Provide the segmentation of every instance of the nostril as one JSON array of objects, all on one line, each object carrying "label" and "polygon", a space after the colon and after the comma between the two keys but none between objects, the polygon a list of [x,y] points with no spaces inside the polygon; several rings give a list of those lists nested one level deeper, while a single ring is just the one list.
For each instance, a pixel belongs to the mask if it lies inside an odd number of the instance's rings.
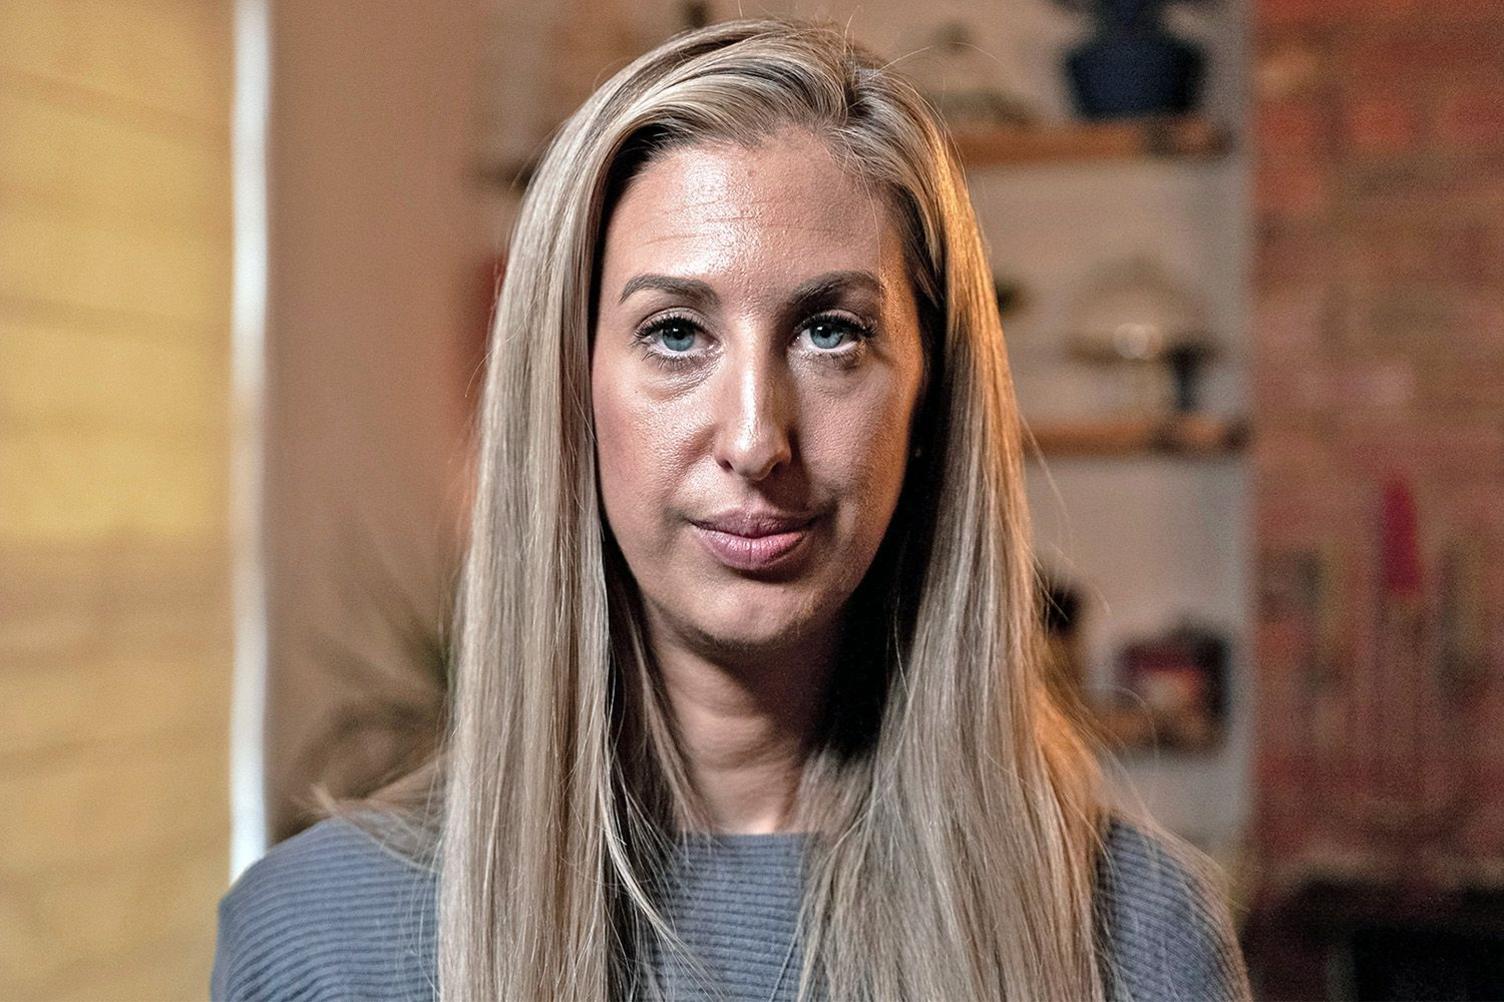
[{"label": "nostril", "polygon": [[763,438],[753,442],[738,443],[723,456],[721,466],[749,480],[758,481],[766,478],[787,460],[788,450],[781,444]]},{"label": "nostril", "polygon": [[789,396],[774,374],[756,366],[741,374],[720,402],[726,407],[717,442],[717,462],[723,468],[753,482],[765,479],[792,458],[792,416],[787,405]]}]

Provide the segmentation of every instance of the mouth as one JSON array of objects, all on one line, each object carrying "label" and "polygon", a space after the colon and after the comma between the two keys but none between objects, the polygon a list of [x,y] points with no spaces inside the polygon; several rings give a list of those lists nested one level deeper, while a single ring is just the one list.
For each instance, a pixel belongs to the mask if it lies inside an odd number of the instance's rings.
[{"label": "mouth", "polygon": [[792,561],[802,549],[818,516],[771,513],[732,512],[709,520],[693,522],[696,536],[714,558],[732,569],[747,571],[768,570]]}]

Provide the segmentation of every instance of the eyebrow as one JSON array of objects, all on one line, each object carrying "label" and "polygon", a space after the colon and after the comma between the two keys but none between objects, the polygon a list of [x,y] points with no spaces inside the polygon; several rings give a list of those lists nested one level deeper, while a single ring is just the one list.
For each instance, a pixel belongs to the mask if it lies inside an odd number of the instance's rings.
[{"label": "eyebrow", "polygon": [[[842,291],[849,288],[865,289],[876,294],[880,303],[886,292],[884,285],[874,273],[862,270],[841,270],[826,273],[807,280],[795,288],[788,299],[797,308],[829,300]],[[648,289],[657,289],[681,296],[707,306],[716,306],[720,300],[711,287],[701,280],[676,277],[652,273],[635,275],[625,283],[618,299],[619,304],[625,302],[633,293]]]}]

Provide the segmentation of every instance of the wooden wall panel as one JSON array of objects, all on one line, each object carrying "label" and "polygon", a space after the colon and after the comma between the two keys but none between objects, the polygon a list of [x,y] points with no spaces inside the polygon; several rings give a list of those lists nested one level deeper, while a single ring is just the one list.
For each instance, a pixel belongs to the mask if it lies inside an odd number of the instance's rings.
[{"label": "wooden wall panel", "polygon": [[206,993],[215,931],[214,906],[228,875],[227,741],[231,654],[228,524],[229,401],[231,5],[226,0],[20,1],[0,6],[0,798],[8,819],[0,829],[0,999],[202,998]]}]

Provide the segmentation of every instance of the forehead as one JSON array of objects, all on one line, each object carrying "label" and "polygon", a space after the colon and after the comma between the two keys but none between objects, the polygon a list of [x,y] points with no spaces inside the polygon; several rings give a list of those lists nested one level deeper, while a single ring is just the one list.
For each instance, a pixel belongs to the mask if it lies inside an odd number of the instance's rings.
[{"label": "forehead", "polygon": [[884,197],[839,164],[822,141],[804,132],[785,132],[752,147],[704,143],[672,150],[651,163],[631,182],[611,215],[603,251],[603,278],[606,290],[615,289],[637,272],[652,271],[688,274],[731,282],[755,276],[759,284],[831,269],[883,270],[901,267],[901,244]]}]

